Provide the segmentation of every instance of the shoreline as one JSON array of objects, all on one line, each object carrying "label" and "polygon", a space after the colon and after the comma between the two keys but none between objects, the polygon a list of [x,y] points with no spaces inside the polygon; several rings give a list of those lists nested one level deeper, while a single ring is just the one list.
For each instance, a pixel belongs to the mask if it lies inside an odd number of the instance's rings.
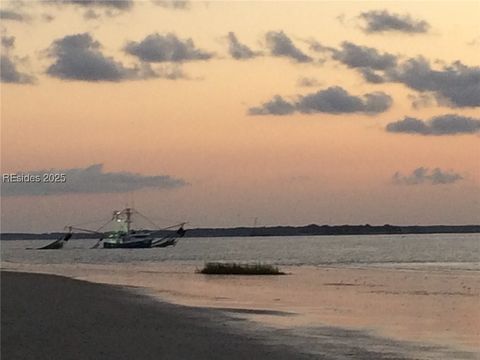
[{"label": "shoreline", "polygon": [[[323,225],[312,224],[299,226],[287,225],[282,225],[259,227],[250,227],[246,226],[222,228],[196,228],[188,229],[184,237],[189,238],[254,237],[266,237],[329,236],[396,235],[422,235],[461,234],[476,234],[480,233],[480,225],[467,224],[463,225],[373,225],[366,224],[364,225]],[[65,234],[65,232],[33,233],[10,232],[0,233],[0,241],[19,240],[53,240]],[[98,235],[77,232],[73,234],[72,239],[89,239],[98,238]],[[145,231],[152,232],[157,236],[161,237],[173,233],[170,231],[164,231],[158,232],[146,229]]]},{"label": "shoreline", "polygon": [[[223,306],[211,307],[206,304],[191,304],[187,301],[177,301],[165,293],[160,297],[142,284],[109,284],[80,280],[65,276],[20,272],[2,269],[2,355],[8,355],[12,345],[15,351],[24,351],[24,346],[12,337],[4,344],[4,338],[12,332],[13,319],[20,318],[26,311],[38,315],[13,329],[13,333],[21,333],[28,338],[42,335],[29,349],[36,344],[43,349],[48,339],[54,336],[52,327],[56,327],[60,334],[62,349],[55,350],[56,344],[47,344],[51,351],[46,359],[66,359],[64,339],[68,337],[69,346],[84,346],[90,352],[81,358],[95,358],[94,353],[103,350],[102,344],[123,340],[123,336],[113,336],[119,333],[145,341],[142,347],[157,355],[160,350],[164,358],[173,359],[217,359],[211,356],[202,357],[206,346],[220,349],[218,353],[233,359],[238,359],[221,351],[234,348],[239,359],[254,358],[263,359],[344,359],[339,354],[355,353],[355,359],[391,359],[395,353],[398,359],[430,359],[433,354],[435,359],[476,359],[478,353],[425,342],[414,342],[395,339],[366,328],[356,328],[337,322],[338,326],[323,324],[298,324],[294,327],[270,326],[273,320],[283,324],[294,322],[298,314],[284,309],[262,306],[256,308],[246,307],[241,303],[235,307]],[[191,353],[186,355],[174,347],[151,346],[156,340],[183,347],[186,339]],[[131,358],[151,359],[148,354],[139,356],[136,344],[132,348],[121,350]],[[43,359],[43,357],[24,355],[4,358]],[[23,283],[13,286],[9,278],[20,278]],[[38,325],[47,332],[40,334],[33,329]],[[21,311],[8,304],[20,304]],[[118,353],[112,359],[124,359]],[[116,345],[123,349],[126,345],[122,343]],[[74,342],[70,332],[74,328]],[[109,354],[100,356],[110,360]],[[36,299],[34,304],[26,299]],[[18,291],[24,294],[19,298]],[[334,283],[326,285],[333,288]],[[345,289],[354,287],[344,285]],[[66,317],[67,323],[62,322]]]},{"label": "shoreline", "polygon": [[270,359],[315,359],[312,355],[296,352],[286,346],[266,344],[257,338],[248,336],[226,325],[228,318],[220,312],[215,313],[207,309],[193,308],[157,301],[119,286],[98,284],[60,276],[6,271],[1,270],[1,310],[2,314],[1,349],[1,359],[43,359],[47,360],[66,359],[156,359],[160,357],[168,359],[247,359],[255,358]]}]

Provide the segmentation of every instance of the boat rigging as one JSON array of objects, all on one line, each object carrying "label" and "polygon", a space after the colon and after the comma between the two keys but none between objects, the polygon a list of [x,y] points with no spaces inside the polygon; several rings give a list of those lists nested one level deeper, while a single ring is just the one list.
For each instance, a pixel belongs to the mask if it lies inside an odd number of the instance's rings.
[{"label": "boat rigging", "polygon": [[[128,207],[122,210],[113,212],[112,218],[96,230],[92,230],[78,227],[71,225],[64,227],[67,231],[62,237],[49,244],[37,249],[42,250],[61,249],[73,235],[73,231],[75,231],[98,234],[99,238],[96,244],[91,247],[93,249],[100,247],[103,243],[103,248],[113,249],[128,248],[149,248],[175,246],[179,238],[183,237],[187,231],[184,228],[185,222],[162,228],[158,227],[155,223],[135,209]],[[138,215],[156,227],[156,231],[146,230],[134,230],[132,226],[134,215]],[[108,232],[100,231],[112,222],[116,230]]]}]

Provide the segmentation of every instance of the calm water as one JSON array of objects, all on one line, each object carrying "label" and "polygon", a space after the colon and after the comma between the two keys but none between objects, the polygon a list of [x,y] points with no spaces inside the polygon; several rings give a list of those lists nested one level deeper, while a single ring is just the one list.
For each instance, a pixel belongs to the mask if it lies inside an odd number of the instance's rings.
[{"label": "calm water", "polygon": [[37,251],[25,249],[29,247],[39,247],[51,242],[45,240],[31,241],[1,241],[1,258],[3,262],[42,264],[62,264],[67,263],[100,264],[132,263],[174,261],[195,264],[210,261],[266,262],[281,265],[340,265],[411,266],[438,266],[451,268],[478,269],[480,260],[480,234],[431,234],[425,235],[345,236],[268,237],[228,238],[189,238],[181,239],[176,247],[148,249],[89,249],[97,240],[71,240],[63,250]]}]

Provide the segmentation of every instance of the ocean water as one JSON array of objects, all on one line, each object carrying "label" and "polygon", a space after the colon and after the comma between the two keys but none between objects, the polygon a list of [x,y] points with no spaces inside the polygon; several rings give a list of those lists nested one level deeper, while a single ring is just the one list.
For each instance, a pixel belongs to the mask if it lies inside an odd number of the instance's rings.
[{"label": "ocean water", "polygon": [[275,237],[186,238],[180,239],[176,247],[145,249],[89,249],[97,240],[90,239],[69,241],[63,249],[38,251],[26,249],[41,247],[51,240],[18,240],[1,242],[1,262],[36,264],[93,264],[146,263],[171,261],[199,265],[209,261],[223,261],[256,262],[293,266],[301,265],[320,266],[325,265],[354,266],[416,267],[421,266],[438,267],[452,269],[480,269],[480,234],[422,234],[420,235],[382,235]]}]

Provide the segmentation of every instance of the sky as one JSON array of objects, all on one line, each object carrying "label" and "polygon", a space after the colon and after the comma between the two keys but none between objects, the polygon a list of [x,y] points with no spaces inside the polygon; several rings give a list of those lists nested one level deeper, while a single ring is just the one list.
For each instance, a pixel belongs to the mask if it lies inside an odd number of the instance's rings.
[{"label": "sky", "polygon": [[[209,227],[323,224],[480,224],[480,50],[479,1],[463,2],[188,1],[98,1],[92,0],[2,1],[0,10],[1,52],[1,232],[36,232],[61,231],[66,224],[81,224],[109,218],[113,210],[132,205],[162,226],[187,220],[192,227]],[[10,183],[3,178],[9,174],[26,175],[65,174],[65,182]]]}]

